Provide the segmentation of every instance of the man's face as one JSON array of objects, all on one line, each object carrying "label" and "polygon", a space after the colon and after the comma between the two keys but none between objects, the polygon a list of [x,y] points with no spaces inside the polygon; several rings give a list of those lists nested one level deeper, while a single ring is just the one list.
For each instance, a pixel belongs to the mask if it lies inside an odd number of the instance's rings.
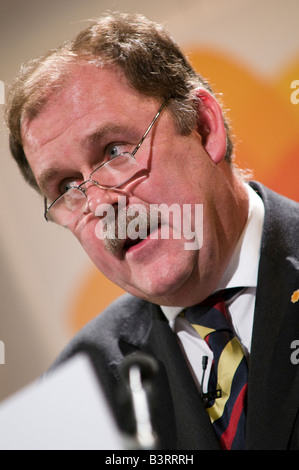
[{"label": "man's face", "polygon": [[[117,189],[106,190],[91,185],[87,191],[90,209],[69,226],[95,265],[111,280],[130,293],[163,305],[188,305],[199,301],[214,289],[225,268],[237,237],[236,222],[229,215],[234,199],[230,187],[229,178],[224,176],[226,163],[215,164],[203,147],[201,138],[196,128],[187,136],[180,135],[170,112],[166,107],[136,154],[141,171],[135,179]],[[40,114],[30,122],[25,122],[22,129],[25,152],[36,179],[48,200],[54,200],[67,185],[74,182],[78,185],[89,178],[92,171],[104,161],[107,150],[117,146],[119,150],[135,147],[139,141],[161,105],[157,100],[140,95],[130,87],[120,70],[100,69],[88,64],[82,64],[75,67],[67,85],[58,93],[52,96]],[[176,237],[174,224],[170,221],[169,238],[161,237],[161,227],[148,237],[135,244],[123,242],[119,249],[112,251],[108,243],[99,236],[100,219],[97,209],[101,203],[116,207],[121,197],[128,208],[135,204],[141,204],[148,210],[155,204],[178,205],[183,215],[183,206],[199,204],[203,204],[203,243],[200,249],[187,250],[185,236]],[[194,229],[196,220],[193,212],[190,228]]]}]

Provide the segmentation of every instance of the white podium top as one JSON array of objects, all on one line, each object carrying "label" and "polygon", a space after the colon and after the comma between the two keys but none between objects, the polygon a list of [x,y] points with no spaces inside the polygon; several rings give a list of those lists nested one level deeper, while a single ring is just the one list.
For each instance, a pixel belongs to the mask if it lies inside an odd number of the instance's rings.
[{"label": "white podium top", "polygon": [[0,450],[6,450],[125,450],[121,434],[115,422],[108,404],[87,356],[78,355],[62,366],[44,380],[30,385],[1,403],[0,408]]}]

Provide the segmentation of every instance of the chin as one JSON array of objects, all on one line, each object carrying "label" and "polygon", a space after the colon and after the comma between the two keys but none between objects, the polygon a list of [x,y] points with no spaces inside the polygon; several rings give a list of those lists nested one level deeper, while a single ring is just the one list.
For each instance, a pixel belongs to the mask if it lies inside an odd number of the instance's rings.
[{"label": "chin", "polygon": [[160,272],[156,270],[153,274],[146,273],[146,268],[144,271],[144,276],[139,276],[133,286],[126,286],[125,290],[136,296],[160,305],[176,305],[181,306],[185,295],[190,289],[189,285],[191,282],[190,278],[192,272],[190,269],[182,271],[175,270],[172,266],[170,269],[166,271]]}]

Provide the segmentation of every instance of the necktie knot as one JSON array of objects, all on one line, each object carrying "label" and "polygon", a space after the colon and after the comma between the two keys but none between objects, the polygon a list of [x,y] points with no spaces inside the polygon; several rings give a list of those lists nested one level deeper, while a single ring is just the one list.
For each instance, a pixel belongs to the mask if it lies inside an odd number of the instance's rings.
[{"label": "necktie knot", "polygon": [[224,291],[220,291],[216,292],[199,304],[185,309],[184,314],[185,318],[194,326],[195,325],[200,326],[200,332],[199,328],[195,328],[200,335],[204,338],[214,331],[225,330],[233,333],[233,329],[229,318],[228,317],[225,305],[225,301],[229,300],[238,293],[239,293],[242,288],[234,288],[232,289],[228,289]]}]

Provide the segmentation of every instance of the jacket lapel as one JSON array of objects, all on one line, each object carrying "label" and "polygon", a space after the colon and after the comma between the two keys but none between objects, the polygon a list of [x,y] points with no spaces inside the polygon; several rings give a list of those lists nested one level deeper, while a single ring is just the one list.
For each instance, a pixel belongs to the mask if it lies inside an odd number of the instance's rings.
[{"label": "jacket lapel", "polygon": [[[299,327],[299,317],[298,304],[291,302],[292,293],[299,287],[298,272],[295,259],[290,256],[292,246],[298,236],[294,231],[296,227],[284,220],[280,227],[278,221],[287,209],[282,206],[281,200],[272,193],[267,194],[262,188],[258,187],[264,201],[266,210],[260,262],[252,345],[249,372],[248,412],[247,425],[247,449],[286,449],[288,445],[298,410],[299,383],[298,378],[298,367],[291,362],[291,344],[298,335]],[[288,230],[288,242],[283,234]],[[295,245],[292,252],[295,253]],[[287,241],[289,246],[285,246]]]}]

